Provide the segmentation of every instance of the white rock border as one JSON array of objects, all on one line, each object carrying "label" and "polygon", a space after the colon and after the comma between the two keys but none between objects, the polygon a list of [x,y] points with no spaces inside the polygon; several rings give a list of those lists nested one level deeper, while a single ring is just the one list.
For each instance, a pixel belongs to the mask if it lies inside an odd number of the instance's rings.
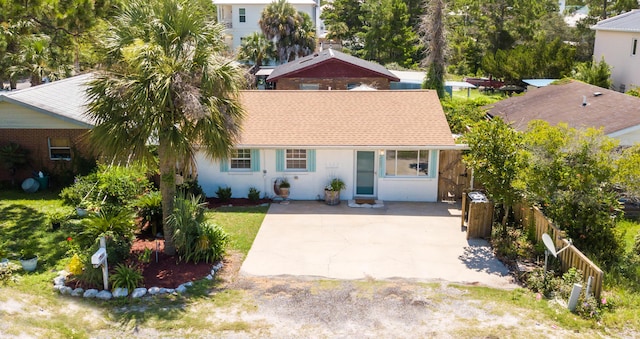
[{"label": "white rock border", "polygon": [[[57,276],[53,280],[53,290],[58,292],[62,295],[69,295],[74,297],[93,298],[104,300],[109,300],[113,298],[121,298],[129,296],[129,291],[125,288],[117,288],[112,291],[106,290],[89,289],[85,291],[84,289],[80,288],[73,289],[70,287],[65,286],[67,278],[70,274],[70,272],[63,270],[58,272]],[[146,295],[180,294],[184,294],[187,290],[187,288],[193,286],[193,282],[189,281],[179,285],[175,288],[168,288],[152,287],[148,289],[142,287],[136,289],[130,293],[132,298],[140,298]],[[213,280],[216,274],[223,266],[222,260],[220,262],[212,266],[211,273],[204,278],[208,280]]]}]

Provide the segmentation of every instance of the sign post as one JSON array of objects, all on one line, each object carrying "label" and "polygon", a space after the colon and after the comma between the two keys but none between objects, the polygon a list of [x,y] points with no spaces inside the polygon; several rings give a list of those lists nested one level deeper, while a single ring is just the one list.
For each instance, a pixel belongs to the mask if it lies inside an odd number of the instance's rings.
[{"label": "sign post", "polygon": [[101,266],[103,275],[103,282],[104,290],[108,290],[108,267],[106,247],[106,241],[104,237],[100,237],[100,248],[93,254],[91,258],[91,262],[94,268]]}]

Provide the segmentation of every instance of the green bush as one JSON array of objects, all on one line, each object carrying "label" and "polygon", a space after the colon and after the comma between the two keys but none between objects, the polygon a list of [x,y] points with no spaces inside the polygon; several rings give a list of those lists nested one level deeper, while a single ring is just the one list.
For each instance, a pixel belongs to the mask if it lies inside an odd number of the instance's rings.
[{"label": "green bush", "polygon": [[92,241],[101,236],[107,234],[111,234],[117,237],[132,237],[135,226],[132,213],[125,211],[117,211],[111,210],[107,211],[101,211],[97,214],[93,214],[82,220],[85,227],[83,233],[86,237]]},{"label": "green bush", "polygon": [[208,223],[205,216],[206,203],[200,203],[200,198],[192,196],[186,198],[182,196],[177,196],[174,205],[174,211],[167,221],[167,224],[172,226],[174,231],[173,239],[177,252],[182,260],[197,262],[203,261],[208,262],[213,262],[222,258],[227,239],[227,236],[220,227]]},{"label": "green bush", "polygon": [[116,268],[114,273],[110,277],[110,281],[112,285],[112,288],[126,288],[130,292],[139,286],[140,286],[143,281],[143,276],[139,269],[122,264],[119,264]]},{"label": "green bush", "polygon": [[73,185],[62,190],[60,195],[64,203],[75,207],[78,206],[103,209],[123,209],[131,207],[132,202],[151,188],[151,184],[147,178],[144,168],[137,166],[112,166],[100,165],[97,171],[86,176],[78,177],[76,181]]},{"label": "green bush", "polygon": [[11,282],[16,282],[17,280],[13,273],[17,271],[21,268],[19,265],[9,262],[5,262],[7,263],[0,263],[0,285],[6,285]]},{"label": "green bush", "polygon": [[79,281],[92,286],[98,287],[102,286],[103,282],[103,277],[101,268],[93,268],[91,261],[91,256],[95,251],[88,254],[80,256],[83,268],[82,273],[75,278]]},{"label": "green bush", "polygon": [[220,200],[224,202],[228,202],[231,198],[232,194],[232,190],[230,187],[226,187],[222,188],[223,187],[218,187],[218,189],[215,194]]},{"label": "green bush", "polygon": [[159,191],[152,191],[143,195],[136,200],[133,204],[137,210],[137,214],[150,224],[152,228],[152,234],[155,236],[158,232],[158,226],[161,225],[162,215],[162,197]]},{"label": "green bush", "polygon": [[260,194],[261,192],[254,187],[250,187],[249,190],[248,195],[248,199],[252,202],[258,202],[260,199]]},{"label": "green bush", "polygon": [[640,230],[636,235],[634,239],[634,252],[636,255],[640,255]]},{"label": "green bush", "polygon": [[196,177],[195,179],[185,180],[184,183],[176,186],[176,192],[183,194],[183,196],[188,196],[192,195],[197,197],[201,197],[203,201],[205,197],[205,194]]}]

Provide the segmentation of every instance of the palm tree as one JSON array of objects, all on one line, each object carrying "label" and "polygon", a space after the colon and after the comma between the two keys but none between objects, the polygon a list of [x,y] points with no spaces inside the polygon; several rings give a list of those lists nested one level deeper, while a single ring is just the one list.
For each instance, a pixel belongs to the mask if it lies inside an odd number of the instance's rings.
[{"label": "palm tree", "polygon": [[[312,26],[310,18],[300,13],[286,0],[277,0],[266,6],[262,13],[259,22],[262,31],[267,38],[274,41],[278,52],[278,61],[281,63],[287,62],[290,58],[293,47],[296,51],[296,55],[302,56],[310,54],[314,49],[309,47],[309,38],[310,36],[315,46],[315,31]],[[304,51],[298,54],[297,50]]]},{"label": "palm tree", "polygon": [[[163,213],[163,220],[167,220],[173,211],[176,188],[175,179],[176,167],[179,163],[193,165],[197,147],[211,158],[225,158],[238,137],[244,112],[240,105],[238,97],[242,82],[242,72],[231,60],[220,57],[225,45],[221,35],[223,27],[208,20],[206,12],[192,2],[184,0],[133,0],[124,6],[123,11],[115,17],[107,32],[105,70],[98,73],[90,83],[87,92],[89,98],[88,115],[97,125],[90,131],[90,138],[100,151],[119,159],[138,159],[149,161],[152,157],[148,144],[157,143]],[[175,254],[172,228],[165,226],[165,252],[171,255]]]},{"label": "palm tree", "polygon": [[255,74],[259,69],[265,59],[269,59],[275,57],[275,51],[273,42],[266,38],[264,34],[256,32],[254,32],[245,39],[239,49],[239,58],[253,62],[254,64],[250,70],[250,74]]}]

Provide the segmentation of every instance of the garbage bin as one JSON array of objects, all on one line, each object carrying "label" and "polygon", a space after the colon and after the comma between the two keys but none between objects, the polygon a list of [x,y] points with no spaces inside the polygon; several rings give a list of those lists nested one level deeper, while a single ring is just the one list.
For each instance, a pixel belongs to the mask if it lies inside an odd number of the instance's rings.
[{"label": "garbage bin", "polygon": [[493,204],[488,199],[484,193],[477,191],[473,191],[468,193],[463,202],[463,218],[467,219],[462,221],[464,226],[466,220],[467,232],[467,239],[474,238],[490,238],[493,219]]},{"label": "garbage bin", "polygon": [[33,193],[37,191],[39,187],[39,182],[32,178],[28,178],[23,181],[22,185],[21,185],[23,190],[28,193]]},{"label": "garbage bin", "polygon": [[39,185],[39,190],[44,190],[48,188],[49,176],[43,176],[41,177],[39,176],[35,178],[38,181]]}]

